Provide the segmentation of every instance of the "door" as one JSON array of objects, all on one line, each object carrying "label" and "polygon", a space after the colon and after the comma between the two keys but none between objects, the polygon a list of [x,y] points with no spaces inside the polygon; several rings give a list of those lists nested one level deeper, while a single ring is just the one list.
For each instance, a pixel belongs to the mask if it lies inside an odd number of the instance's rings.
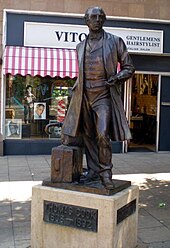
[{"label": "door", "polygon": [[132,135],[132,139],[128,142],[124,142],[124,152],[131,151],[156,151],[157,137],[157,100],[159,80],[159,76],[154,74],[136,73],[133,77],[131,81],[127,82],[125,88],[125,94],[126,92],[125,99],[126,99],[124,104],[126,112],[126,114],[129,124]]},{"label": "door", "polygon": [[161,85],[160,104],[160,120],[159,137],[159,141],[158,150],[161,151],[170,151],[170,76],[162,76],[161,79]]}]

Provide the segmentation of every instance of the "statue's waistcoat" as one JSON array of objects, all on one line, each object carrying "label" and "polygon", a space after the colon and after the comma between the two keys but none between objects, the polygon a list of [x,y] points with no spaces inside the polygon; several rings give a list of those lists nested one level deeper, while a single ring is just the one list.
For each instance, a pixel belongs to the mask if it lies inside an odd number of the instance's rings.
[{"label": "statue's waistcoat", "polygon": [[103,56],[103,48],[102,50],[103,39],[102,39],[98,42],[97,40],[96,45],[92,49],[87,41],[85,52],[84,69],[84,83],[86,88],[93,88],[103,86],[105,85],[106,77],[106,73],[104,65]]}]

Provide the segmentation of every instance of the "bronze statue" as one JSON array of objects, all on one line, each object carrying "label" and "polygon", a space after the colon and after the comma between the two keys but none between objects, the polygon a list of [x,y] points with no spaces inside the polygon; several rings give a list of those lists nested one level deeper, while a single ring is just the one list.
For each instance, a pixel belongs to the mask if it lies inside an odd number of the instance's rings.
[{"label": "bronze statue", "polygon": [[[73,94],[65,120],[62,129],[63,136],[74,137],[82,135],[84,143],[88,172],[84,178],[84,182],[89,182],[95,180],[101,179],[102,183],[106,189],[113,189],[114,185],[112,179],[112,153],[110,140],[119,141],[127,140],[131,138],[130,132],[125,115],[120,94],[120,87],[122,83],[133,75],[134,69],[132,62],[122,38],[116,36],[106,32],[103,29],[103,25],[106,19],[106,16],[103,10],[99,7],[89,7],[85,14],[85,21],[89,29],[89,33],[86,39],[77,45],[76,49],[77,49],[79,68],[79,76],[73,88]],[[120,70],[117,74],[118,61],[120,64]]]}]

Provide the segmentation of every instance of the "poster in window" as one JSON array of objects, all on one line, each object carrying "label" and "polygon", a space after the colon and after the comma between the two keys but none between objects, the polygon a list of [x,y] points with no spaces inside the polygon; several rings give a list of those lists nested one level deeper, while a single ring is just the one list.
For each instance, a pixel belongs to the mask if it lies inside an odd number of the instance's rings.
[{"label": "poster in window", "polygon": [[[57,138],[61,138],[61,127],[55,126],[53,126],[49,128],[49,133],[50,131],[49,137],[50,139]],[[58,121],[56,120],[51,120],[50,119],[49,124],[54,123],[58,123]]]},{"label": "poster in window", "polygon": [[36,102],[38,103],[34,103],[34,120],[45,120],[46,118],[46,103],[42,102]]},{"label": "poster in window", "polygon": [[5,124],[5,133],[6,139],[21,139],[22,135],[22,120],[20,119],[6,119]]},{"label": "poster in window", "polygon": [[149,91],[149,79],[148,75],[143,75],[143,80],[140,81],[140,94],[143,95],[148,95]]}]

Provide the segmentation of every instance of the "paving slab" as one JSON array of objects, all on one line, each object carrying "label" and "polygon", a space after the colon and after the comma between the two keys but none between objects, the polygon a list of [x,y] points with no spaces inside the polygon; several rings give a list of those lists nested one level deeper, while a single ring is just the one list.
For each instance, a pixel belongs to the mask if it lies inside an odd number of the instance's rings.
[{"label": "paving slab", "polygon": [[152,208],[152,207],[147,209],[148,212],[155,218],[159,220],[167,220],[165,219],[170,218],[170,207],[168,206],[169,207],[164,207],[160,208],[158,205],[156,208]]},{"label": "paving slab", "polygon": [[15,243],[15,248],[31,248],[30,239],[26,239],[22,240],[16,240]]},{"label": "paving slab", "polygon": [[26,181],[32,181],[32,178],[30,173],[28,174],[29,173],[26,174],[22,172],[21,173],[9,175],[9,181],[12,183],[16,183],[13,181],[19,181],[17,182]]},{"label": "paving slab", "polygon": [[[0,244],[0,248],[16,248],[14,244],[14,241],[10,242],[1,242]],[[23,246],[23,248],[24,248],[24,247]]]},{"label": "paving slab", "polygon": [[170,230],[170,216],[166,217],[169,219],[161,220],[161,223],[165,226]]},{"label": "paving slab", "polygon": [[145,243],[146,243],[150,244],[148,243],[159,242],[164,242],[170,239],[170,229],[169,231],[166,227],[162,226],[154,226],[156,227],[146,228],[140,228],[140,229],[138,233],[139,238]]},{"label": "paving slab", "polygon": [[13,224],[11,214],[7,217],[1,217],[0,215],[0,226],[6,229],[12,229],[13,228]]},{"label": "paving slab", "polygon": [[157,243],[153,242],[155,243],[150,244],[148,248],[170,248],[170,241],[166,241],[164,242],[155,242]]},{"label": "paving slab", "polygon": [[14,239],[15,241],[22,240],[30,240],[31,238],[31,226],[30,221],[25,221],[25,224],[23,224],[23,222],[21,226],[15,226],[14,229]]},{"label": "paving slab", "polygon": [[14,241],[13,228],[11,227],[5,227],[7,228],[3,227],[0,227],[0,244],[7,243],[13,243]]},{"label": "paving slab", "polygon": [[0,174],[0,182],[5,182],[9,180],[9,177],[7,173],[5,174]]},{"label": "paving slab", "polygon": [[144,228],[155,227],[162,226],[162,223],[153,217],[148,213],[142,213],[145,211],[143,211],[139,213],[139,225],[138,223],[139,228]]},{"label": "paving slab", "polygon": [[[118,154],[113,154],[113,177],[116,179],[129,180],[140,187],[139,212],[138,244],[137,248],[170,248],[170,197],[170,153],[156,153],[152,152],[144,153],[136,153]],[[0,248],[30,248],[30,239],[31,209],[30,205],[33,185],[41,184],[42,180],[50,176],[51,155],[33,155],[31,156],[8,156],[0,157]],[[86,164],[85,157],[83,157],[83,164],[86,169]],[[161,208],[158,204],[165,203],[165,206]]]}]

